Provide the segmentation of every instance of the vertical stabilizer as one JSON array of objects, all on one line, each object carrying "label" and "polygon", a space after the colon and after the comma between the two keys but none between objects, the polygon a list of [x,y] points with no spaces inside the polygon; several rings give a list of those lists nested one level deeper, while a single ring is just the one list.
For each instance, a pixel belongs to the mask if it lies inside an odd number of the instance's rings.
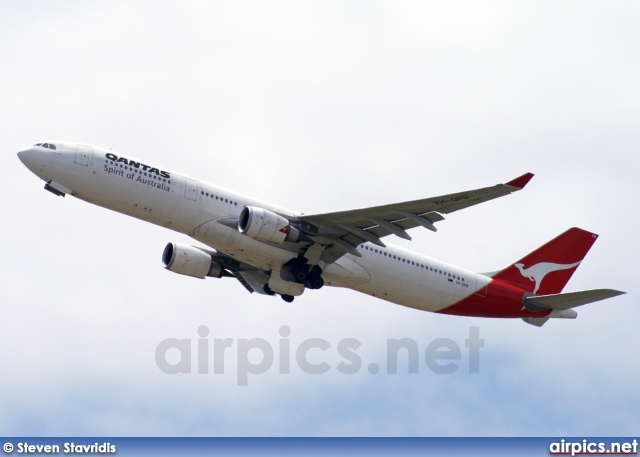
[{"label": "vertical stabilizer", "polygon": [[493,279],[510,283],[528,292],[538,295],[559,294],[567,283],[599,235],[577,228],[572,228],[493,276]]}]

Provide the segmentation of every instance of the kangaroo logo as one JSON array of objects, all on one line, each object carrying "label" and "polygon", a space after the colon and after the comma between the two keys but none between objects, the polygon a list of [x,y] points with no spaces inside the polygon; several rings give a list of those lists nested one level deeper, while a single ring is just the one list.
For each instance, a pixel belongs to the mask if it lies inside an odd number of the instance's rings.
[{"label": "kangaroo logo", "polygon": [[514,265],[520,272],[522,276],[532,281],[535,281],[535,287],[533,293],[536,294],[545,276],[552,272],[569,269],[577,266],[581,263],[580,261],[572,264],[560,264],[545,262],[538,263],[528,268],[524,268],[524,264],[518,263]]}]

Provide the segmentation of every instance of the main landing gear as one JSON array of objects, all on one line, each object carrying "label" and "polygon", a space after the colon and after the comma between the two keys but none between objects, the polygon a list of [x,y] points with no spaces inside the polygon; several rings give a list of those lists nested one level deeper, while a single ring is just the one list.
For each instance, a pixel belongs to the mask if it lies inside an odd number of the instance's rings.
[{"label": "main landing gear", "polygon": [[[302,285],[306,288],[316,290],[324,287],[324,281],[321,276],[323,270],[317,265],[310,265],[302,255],[297,258],[292,259],[283,265],[279,272],[280,274],[278,281],[282,280]],[[269,295],[276,295],[277,292],[271,289],[268,283],[263,286],[264,292]],[[286,302],[291,304],[295,297],[287,294],[280,294],[282,299]],[[272,270],[272,276],[278,270]],[[301,294],[303,290],[299,292]]]},{"label": "main landing gear", "polygon": [[[284,301],[288,303],[292,303],[293,302],[295,297],[294,296],[283,294],[285,295],[281,295],[281,297]],[[269,295],[276,295],[276,292],[275,292],[270,288],[268,284],[265,284],[263,288],[264,292],[268,294]]]},{"label": "main landing gear", "polygon": [[324,281],[321,276],[322,272],[321,268],[317,265],[309,265],[303,257],[299,257],[288,262],[283,266],[283,273],[291,277],[286,279],[303,285],[309,289],[319,289],[323,287]]}]

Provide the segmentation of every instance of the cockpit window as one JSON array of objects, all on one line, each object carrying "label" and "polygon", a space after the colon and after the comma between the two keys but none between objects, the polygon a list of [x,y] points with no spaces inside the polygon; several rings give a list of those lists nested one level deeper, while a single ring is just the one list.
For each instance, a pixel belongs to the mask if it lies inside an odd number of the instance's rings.
[{"label": "cockpit window", "polygon": [[39,146],[50,149],[55,150],[57,149],[55,145],[54,144],[46,143],[38,143],[33,146]]}]

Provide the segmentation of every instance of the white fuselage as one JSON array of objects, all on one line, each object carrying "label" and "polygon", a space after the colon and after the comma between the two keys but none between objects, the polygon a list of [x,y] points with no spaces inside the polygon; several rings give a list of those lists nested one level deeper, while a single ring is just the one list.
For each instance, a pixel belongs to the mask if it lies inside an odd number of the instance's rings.
[{"label": "white fuselage", "polygon": [[[283,215],[296,216],[300,213],[239,194],[200,180],[107,150],[68,142],[55,142],[56,150],[37,146],[19,151],[19,157],[28,168],[43,180],[70,190],[71,195],[86,201],[190,236],[224,254],[267,271],[277,268],[298,255],[294,250],[261,242],[242,234],[237,228],[218,222],[227,218],[238,217],[245,206],[260,207]],[[320,261],[325,285],[347,287],[397,304],[429,311],[442,310],[485,288],[492,279],[392,245],[382,248],[367,242],[359,246],[362,258],[347,254],[330,265]]]}]

